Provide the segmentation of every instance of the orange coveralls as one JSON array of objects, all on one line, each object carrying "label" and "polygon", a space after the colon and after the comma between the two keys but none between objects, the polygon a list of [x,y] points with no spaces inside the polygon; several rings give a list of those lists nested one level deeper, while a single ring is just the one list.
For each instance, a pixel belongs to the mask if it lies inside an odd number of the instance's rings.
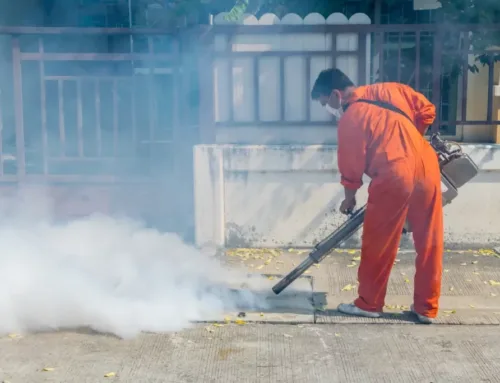
[{"label": "orange coveralls", "polygon": [[[414,287],[414,311],[431,318],[436,317],[441,288],[443,245],[443,225],[440,169],[436,153],[423,136],[427,127],[435,120],[435,107],[424,96],[405,85],[397,83],[381,83],[373,85],[358,87],[347,101],[350,105],[340,120],[338,127],[338,164],[342,185],[349,189],[358,190],[362,185],[362,177],[365,172],[371,179],[363,231],[361,260],[358,272],[359,296],[355,302],[356,307],[368,311],[381,312],[385,303],[385,298],[390,272],[394,264],[405,221],[407,217],[413,230],[413,237],[417,254]],[[359,99],[382,101],[394,105],[413,119],[415,125],[399,113],[366,103],[352,103]]]}]

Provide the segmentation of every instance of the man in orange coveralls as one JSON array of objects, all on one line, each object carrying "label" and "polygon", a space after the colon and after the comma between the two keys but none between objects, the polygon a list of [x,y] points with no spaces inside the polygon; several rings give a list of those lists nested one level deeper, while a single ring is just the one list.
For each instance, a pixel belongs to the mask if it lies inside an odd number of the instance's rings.
[{"label": "man in orange coveralls", "polygon": [[341,304],[337,309],[345,314],[369,317],[380,317],[383,308],[390,272],[395,261],[406,218],[411,225],[417,255],[414,285],[414,302],[411,309],[421,323],[431,323],[437,314],[441,287],[443,247],[443,226],[441,180],[437,154],[424,137],[425,132],[435,119],[435,107],[425,97],[408,86],[398,83],[385,83],[356,87],[344,73],[337,69],[330,69],[321,72],[314,84],[311,94],[312,100],[317,100],[331,113],[340,118],[338,122],[338,167],[345,192],[345,197],[340,208],[341,213],[348,214],[356,205],[355,193],[362,185],[362,177],[365,172],[371,179],[362,239],[361,261],[358,272],[359,296],[352,304]]}]

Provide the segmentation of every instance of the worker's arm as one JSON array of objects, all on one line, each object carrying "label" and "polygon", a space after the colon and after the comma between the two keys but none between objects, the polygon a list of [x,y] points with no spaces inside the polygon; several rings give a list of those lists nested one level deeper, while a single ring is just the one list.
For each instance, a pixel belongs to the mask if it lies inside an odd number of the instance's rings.
[{"label": "worker's arm", "polygon": [[415,124],[419,132],[424,135],[428,127],[433,124],[436,117],[436,108],[423,94],[416,91],[408,86],[403,86],[403,91],[414,112],[415,118]]},{"label": "worker's arm", "polygon": [[338,130],[338,149],[337,153],[338,163],[338,167],[341,178],[341,184],[344,186],[346,199],[353,199],[357,191],[363,184],[362,179],[365,169],[366,151],[366,142],[363,128],[358,125],[351,124],[347,117],[349,116],[345,116],[339,121]]}]

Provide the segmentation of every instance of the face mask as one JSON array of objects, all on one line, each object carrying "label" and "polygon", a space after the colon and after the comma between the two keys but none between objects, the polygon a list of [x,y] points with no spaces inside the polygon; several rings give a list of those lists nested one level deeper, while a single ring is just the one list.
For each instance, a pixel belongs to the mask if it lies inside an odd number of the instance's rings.
[{"label": "face mask", "polygon": [[339,119],[341,118],[342,114],[342,110],[340,109],[336,109],[332,107],[328,104],[327,105],[326,103],[325,108],[327,111],[328,112]]},{"label": "face mask", "polygon": [[[340,119],[343,113],[343,111],[342,107],[338,109],[336,109],[330,106],[329,103],[330,100],[328,100],[328,101],[325,105],[325,109],[331,114],[339,119]],[[339,101],[340,105],[342,104],[341,99]]]}]

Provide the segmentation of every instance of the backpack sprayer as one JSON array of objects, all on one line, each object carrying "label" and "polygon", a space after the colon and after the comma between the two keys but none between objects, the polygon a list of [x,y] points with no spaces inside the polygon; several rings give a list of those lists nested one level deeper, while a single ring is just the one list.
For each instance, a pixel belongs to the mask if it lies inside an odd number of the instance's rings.
[{"label": "backpack sprayer", "polygon": [[[443,206],[449,204],[452,200],[458,196],[458,189],[476,176],[478,172],[478,168],[469,156],[462,152],[461,146],[457,143],[444,141],[438,133],[431,135],[430,142],[437,154],[441,172],[441,179],[446,189],[443,193]],[[288,274],[272,288],[273,292],[278,295],[295,280],[314,264],[320,263],[328,254],[332,250],[353,236],[359,230],[363,223],[366,209],[365,205],[349,215],[351,217],[329,236],[315,246],[306,259]],[[407,233],[411,232],[411,228],[407,220],[402,233]]]}]

